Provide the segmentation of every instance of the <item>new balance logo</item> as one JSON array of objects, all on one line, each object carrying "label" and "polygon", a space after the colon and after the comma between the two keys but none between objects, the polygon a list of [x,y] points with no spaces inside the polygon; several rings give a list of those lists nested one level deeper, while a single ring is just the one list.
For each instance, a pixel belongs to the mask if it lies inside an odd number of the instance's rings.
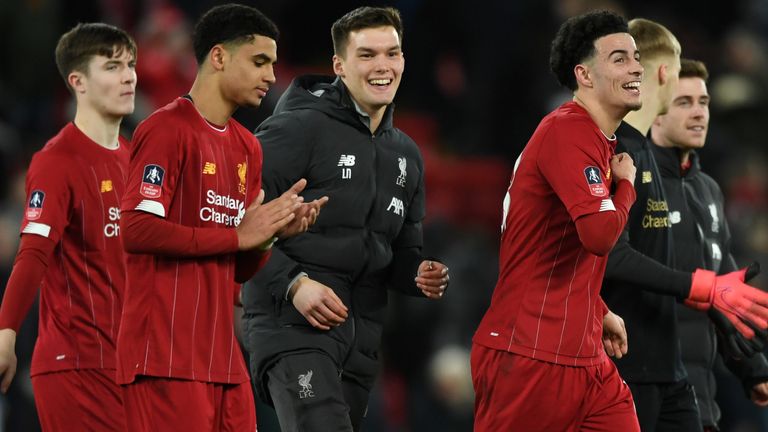
[{"label": "new balance logo", "polygon": [[309,370],[306,374],[299,375],[298,379],[298,383],[301,387],[299,394],[300,399],[311,398],[315,396],[310,383],[310,381],[313,375],[313,371]]},{"label": "new balance logo", "polygon": [[113,184],[111,180],[102,180],[100,190],[102,193],[109,192],[113,190]]},{"label": "new balance logo", "polygon": [[202,174],[213,175],[216,173],[216,165],[213,163],[209,162],[205,162],[202,172]]},{"label": "new balance logo", "polygon": [[342,154],[339,161],[337,166],[345,166],[350,167],[355,165],[355,155],[346,155]]},{"label": "new balance logo", "polygon": [[401,216],[404,216],[404,205],[402,201],[403,200],[393,197],[387,209],[387,211],[392,211],[392,212]]},{"label": "new balance logo", "polygon": [[[355,165],[355,155],[346,155],[342,154],[339,161],[337,166],[344,167],[351,167]],[[352,173],[351,168],[341,168],[341,179],[351,179]]]}]

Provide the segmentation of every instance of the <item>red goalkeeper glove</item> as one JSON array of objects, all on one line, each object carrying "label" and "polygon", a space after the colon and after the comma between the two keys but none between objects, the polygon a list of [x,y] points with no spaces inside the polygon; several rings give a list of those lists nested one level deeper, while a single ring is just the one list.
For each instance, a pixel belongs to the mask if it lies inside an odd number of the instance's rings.
[{"label": "red goalkeeper glove", "polygon": [[768,329],[768,294],[745,283],[745,279],[749,279],[759,271],[759,265],[755,263],[746,268],[720,276],[711,271],[701,269],[697,269],[693,274],[691,289],[685,304],[699,310],[707,310],[713,307],[724,315],[736,328],[739,332],[749,339],[754,338],[754,330],[744,322],[748,322],[760,329]]}]

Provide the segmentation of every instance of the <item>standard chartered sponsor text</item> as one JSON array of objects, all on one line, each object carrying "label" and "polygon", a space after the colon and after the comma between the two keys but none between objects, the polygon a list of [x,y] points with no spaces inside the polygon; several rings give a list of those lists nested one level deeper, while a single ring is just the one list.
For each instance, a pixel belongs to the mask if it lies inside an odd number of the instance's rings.
[{"label": "standard chartered sponsor text", "polygon": [[109,238],[119,236],[120,228],[119,224],[119,220],[121,215],[119,207],[109,207],[108,209],[107,216],[110,222],[105,224],[103,230],[104,235]]},{"label": "standard chartered sponsor text", "polygon": [[[643,216],[642,224],[643,228],[665,228],[672,227],[669,218],[669,208],[667,203],[665,200],[659,201],[648,199],[646,209],[647,213]],[[650,214],[653,212],[663,212],[663,216],[657,216]]]},{"label": "standard chartered sponsor text", "polygon": [[[237,226],[240,222],[245,212],[245,203],[238,199],[233,198],[227,195],[219,195],[213,190],[206,191],[206,202],[209,206],[200,208],[199,216],[202,221],[211,222],[228,226]],[[237,214],[233,215],[226,211],[222,211],[222,207],[226,210],[236,210]]]}]

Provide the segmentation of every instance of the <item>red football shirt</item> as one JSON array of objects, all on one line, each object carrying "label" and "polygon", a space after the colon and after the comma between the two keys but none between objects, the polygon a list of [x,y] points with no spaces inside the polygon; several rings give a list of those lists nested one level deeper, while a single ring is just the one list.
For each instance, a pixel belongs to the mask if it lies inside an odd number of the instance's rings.
[{"label": "red football shirt", "polygon": [[585,110],[574,102],[567,102],[542,120],[516,163],[511,183],[504,201],[505,214],[500,250],[500,272],[491,303],[473,339],[475,343],[545,361],[574,366],[592,365],[605,360],[602,344],[602,321],[604,312],[599,293],[607,259],[590,253],[581,245],[574,221],[581,216],[604,211],[616,211],[609,192],[611,183],[609,161],[614,151],[615,139],[607,139]]},{"label": "red football shirt", "polygon": [[[124,140],[120,139],[119,148],[112,150],[102,147],[83,134],[73,123],[69,123],[33,157],[26,178],[27,203],[21,229],[22,235],[35,235],[50,239],[55,246],[52,254],[47,257],[47,267],[40,286],[39,330],[31,365],[32,375],[64,370],[94,368],[115,369],[115,351],[124,287],[124,259],[119,237],[119,207],[123,192],[129,154]],[[30,305],[24,298],[35,296],[38,286],[14,286],[14,281],[22,280],[12,275],[6,290],[6,299],[12,298],[21,304]],[[2,308],[11,314],[26,313],[15,309],[15,305],[4,304]]]},{"label": "red football shirt", "polygon": [[[236,242],[233,250],[217,255],[197,257],[156,254],[127,254],[127,283],[122,327],[118,340],[118,383],[131,383],[137,375],[143,375],[223,383],[241,383],[249,380],[233,327],[233,300],[238,286],[234,281]],[[123,211],[143,211],[182,226],[196,228],[219,229],[227,236],[240,221],[248,204],[257,196],[261,186],[262,150],[255,136],[232,118],[221,128],[206,122],[189,99],[179,98],[150,116],[136,128],[125,195],[122,205]]]}]

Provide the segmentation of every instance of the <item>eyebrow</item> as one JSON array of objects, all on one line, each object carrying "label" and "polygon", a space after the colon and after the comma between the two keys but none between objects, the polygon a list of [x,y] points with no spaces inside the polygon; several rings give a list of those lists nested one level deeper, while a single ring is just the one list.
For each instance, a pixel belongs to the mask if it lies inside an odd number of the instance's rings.
[{"label": "eyebrow", "polygon": [[[373,52],[377,51],[373,48],[365,47],[358,47],[357,50],[359,52]],[[388,52],[396,50],[401,50],[401,46],[399,45],[394,45],[384,50]]]},{"label": "eyebrow", "polygon": [[[610,52],[608,56],[609,57],[613,56],[614,54],[618,54],[629,55],[629,52],[626,50],[621,49],[617,49]],[[639,50],[635,50],[634,53],[635,54],[639,54]]]},{"label": "eyebrow", "polygon": [[260,53],[252,56],[253,61],[254,60],[261,60],[267,63],[277,64],[277,59],[273,59],[268,55],[264,53]]},{"label": "eyebrow", "polygon": [[677,97],[674,99],[675,101],[682,100],[688,100],[693,101],[697,99],[706,100],[710,100],[710,96],[707,94],[703,95],[681,95]]},{"label": "eyebrow", "polygon": [[[124,62],[124,60],[123,60],[119,58],[111,57],[113,58],[108,58],[106,62],[104,63],[105,65],[114,64],[120,64]],[[135,62],[136,58],[132,55],[130,58],[126,60],[127,63]]]},{"label": "eyebrow", "polygon": [[[122,60],[112,59],[108,59],[104,64],[104,66],[117,65],[119,65],[123,63],[123,61]],[[126,62],[129,63],[129,64],[135,60],[133,59],[131,59]]]}]

